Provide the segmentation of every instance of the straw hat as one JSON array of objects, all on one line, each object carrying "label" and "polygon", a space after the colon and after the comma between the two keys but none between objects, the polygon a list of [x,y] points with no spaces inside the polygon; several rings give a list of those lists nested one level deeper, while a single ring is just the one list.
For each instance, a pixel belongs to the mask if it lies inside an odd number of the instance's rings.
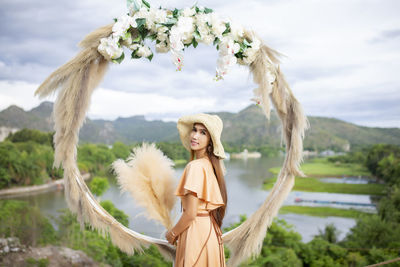
[{"label": "straw hat", "polygon": [[219,116],[215,115],[211,115],[203,113],[198,113],[200,114],[182,116],[178,121],[177,126],[179,132],[180,138],[185,148],[189,151],[191,150],[190,143],[190,134],[192,130],[194,123],[202,123],[207,129],[210,134],[214,148],[213,153],[216,156],[224,160],[226,157],[222,144],[220,140],[223,127],[223,123]]}]

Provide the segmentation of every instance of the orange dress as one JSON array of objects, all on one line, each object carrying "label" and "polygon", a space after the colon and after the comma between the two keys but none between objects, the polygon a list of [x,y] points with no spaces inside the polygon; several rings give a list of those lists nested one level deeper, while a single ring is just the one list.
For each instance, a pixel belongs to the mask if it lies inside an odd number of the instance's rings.
[{"label": "orange dress", "polygon": [[225,267],[224,249],[221,236],[222,232],[211,215],[208,215],[208,211],[219,207],[225,205],[222,198],[216,177],[214,173],[211,161],[207,158],[201,158],[189,162],[184,169],[181,179],[175,191],[175,195],[182,197],[190,191],[195,192],[199,200],[197,211],[197,215],[195,219],[177,238],[177,243],[175,263],[175,267],[190,267],[194,266],[203,267],[207,266],[214,267]]}]

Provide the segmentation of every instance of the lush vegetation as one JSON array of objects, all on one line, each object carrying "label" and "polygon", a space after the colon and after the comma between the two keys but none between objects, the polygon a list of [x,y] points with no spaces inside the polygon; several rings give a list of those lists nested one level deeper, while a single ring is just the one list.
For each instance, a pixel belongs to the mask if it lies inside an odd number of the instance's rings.
[{"label": "lush vegetation", "polygon": [[357,218],[361,217],[361,216],[366,214],[366,212],[359,211],[354,209],[344,209],[329,207],[319,207],[301,206],[296,205],[292,206],[284,206],[280,208],[279,213],[283,214],[288,213],[306,214],[306,215],[322,217],[334,216],[338,217]]},{"label": "lush vegetation", "polygon": [[[63,178],[63,172],[61,168],[57,169],[53,168],[54,151],[53,144],[53,133],[44,133],[37,130],[23,129],[23,130],[10,134],[4,142],[0,142],[0,189],[16,186],[36,185],[43,184],[52,180]],[[110,166],[113,161],[119,158],[126,159],[132,151],[133,148],[141,145],[141,143],[134,143],[127,145],[121,142],[116,142],[111,146],[100,144],[83,143],[78,146],[78,167],[82,173],[89,173],[94,176],[99,176],[104,177],[111,176],[110,170]],[[180,142],[160,142],[155,144],[165,155],[174,161],[176,165],[185,164],[189,158],[189,152],[184,148]],[[226,145],[226,152],[239,152],[246,148],[252,151],[257,150],[265,156],[274,156],[278,154],[281,149],[277,149],[267,145],[262,147],[237,145],[239,146]]]},{"label": "lush vegetation", "polygon": [[[334,156],[336,157],[320,158],[313,158],[308,160],[301,165],[301,169],[309,178],[314,176],[318,177],[325,176],[333,176],[337,177],[346,176],[367,176],[371,175],[371,174],[363,163],[364,162],[351,162],[335,160],[336,158],[340,158],[344,156]],[[280,170],[280,167],[276,167],[268,170],[274,174],[278,174]]]},{"label": "lush vegetation", "polygon": [[[382,184],[373,183],[367,184],[355,184],[333,183],[328,183],[320,181],[318,178],[308,178],[297,177],[295,183],[293,190],[297,191],[314,192],[344,193],[351,194],[362,194],[377,195],[381,195],[385,194],[385,186]],[[263,188],[267,190],[272,188],[275,182],[276,182],[276,178],[269,178],[264,181]]]},{"label": "lush vegetation", "polygon": [[[356,224],[342,241],[338,241],[338,230],[332,225],[327,226],[311,241],[305,244],[301,240],[301,236],[282,220],[275,220],[270,228],[264,240],[260,255],[254,259],[250,259],[241,266],[363,266],[399,257],[400,241],[400,147],[391,145],[376,145],[343,155],[315,161],[315,166],[304,164],[303,170],[315,175],[322,174],[320,170],[337,171],[334,175],[363,175],[367,173],[386,183],[378,188],[360,189],[369,194],[384,194],[378,204],[378,214],[363,214],[353,211],[334,210],[325,208],[325,215],[357,218]],[[56,230],[47,218],[43,216],[38,208],[22,201],[8,200],[0,200],[0,237],[16,236],[20,238],[21,243],[35,246],[50,244],[60,245],[82,250],[96,261],[114,266],[172,266],[172,263],[166,262],[155,247],[151,246],[145,254],[130,256],[122,252],[112,244],[109,237],[103,237],[85,224],[82,230],[75,216],[64,210],[56,221],[57,226]],[[53,151],[49,137],[41,136],[40,133],[26,131],[22,134],[11,136],[0,144],[0,188],[37,183],[62,177],[62,171],[52,169]],[[103,145],[81,144],[78,150],[78,162],[80,170],[92,173],[95,177],[90,184],[92,190],[99,198],[108,186],[109,165],[117,158],[126,158],[135,144],[130,146],[117,142],[111,147]],[[165,143],[157,144],[170,158],[177,160],[188,157],[188,153],[181,146]],[[101,201],[101,205],[120,222],[125,225],[129,224],[128,216],[124,212],[117,209],[111,201]],[[323,216],[321,209],[306,207],[283,207],[282,212],[299,212]],[[309,184],[302,184],[307,188],[319,189],[316,178],[306,178]],[[247,218],[243,215],[240,221],[223,231],[227,231],[243,222]],[[229,257],[230,252],[226,247],[226,256]],[[352,188],[351,193],[357,192]],[[355,185],[359,188],[364,185]],[[333,173],[323,173],[329,175]]]},{"label": "lush vegetation", "polygon": [[[350,154],[325,158],[314,158],[309,160],[300,167],[307,176],[306,178],[301,177],[297,177],[293,190],[299,191],[314,192],[344,193],[353,194],[385,195],[385,185],[376,183],[362,184],[327,183],[321,181],[316,177],[331,177],[354,176],[371,176],[375,173],[369,169],[364,159],[365,158],[364,153],[359,152],[355,152]],[[264,182],[263,188],[267,190],[273,187],[273,186],[277,178],[267,178]],[[268,169],[270,172],[276,175],[280,172],[280,167]]]}]

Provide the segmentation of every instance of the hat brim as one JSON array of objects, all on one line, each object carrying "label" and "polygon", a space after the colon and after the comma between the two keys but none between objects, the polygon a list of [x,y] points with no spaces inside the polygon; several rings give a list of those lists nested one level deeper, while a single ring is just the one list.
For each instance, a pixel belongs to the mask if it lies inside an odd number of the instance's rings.
[{"label": "hat brim", "polygon": [[191,151],[190,140],[190,134],[192,130],[194,123],[202,123],[207,129],[210,134],[211,139],[213,143],[214,149],[213,154],[221,159],[225,159],[226,157],[223,146],[220,139],[222,131],[223,125],[222,120],[216,115],[211,115],[203,113],[199,113],[201,114],[189,115],[181,117],[178,121],[177,126],[181,141],[185,148],[189,151]]}]

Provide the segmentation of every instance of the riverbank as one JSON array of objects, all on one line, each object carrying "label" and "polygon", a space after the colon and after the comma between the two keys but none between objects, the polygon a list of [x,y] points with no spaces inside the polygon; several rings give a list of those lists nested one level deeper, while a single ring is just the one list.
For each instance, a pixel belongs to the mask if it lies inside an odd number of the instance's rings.
[{"label": "riverbank", "polygon": [[[305,174],[308,177],[334,176],[342,177],[343,176],[354,176],[352,177],[365,176],[370,177],[371,174],[363,165],[354,163],[335,163],[329,162],[327,158],[315,158],[313,159],[307,160],[301,165],[301,169]],[[269,168],[270,172],[276,175],[280,172],[280,167]]]},{"label": "riverbank", "polygon": [[[17,187],[6,189],[4,189],[0,190],[0,199],[17,197],[29,195],[42,193],[59,190],[63,190],[64,188],[64,179],[57,179],[59,180],[52,181],[48,183],[40,185],[27,186],[21,187]],[[89,179],[92,176],[88,173],[82,175],[82,178],[85,180]]]},{"label": "riverbank", "polygon": [[[370,177],[371,173],[364,167],[360,164],[338,164],[330,162],[325,158],[315,158],[301,165],[301,169],[308,177],[296,177],[295,184],[293,190],[299,191],[312,192],[342,193],[349,194],[385,195],[384,191],[385,185],[376,183],[364,184],[355,184],[333,183],[322,182],[319,178],[330,177],[354,177],[363,176]],[[271,189],[276,181],[276,177],[274,178],[267,178],[264,182],[263,189],[267,190]],[[270,172],[277,176],[280,170],[279,166],[269,169]]]},{"label": "riverbank", "polygon": [[370,215],[373,213],[363,212],[358,210],[352,209],[343,209],[328,207],[319,207],[301,206],[297,206],[293,205],[291,206],[282,206],[279,211],[280,214],[294,213],[312,216],[321,217],[331,217],[331,216],[335,217],[354,218],[358,218],[363,215]]},{"label": "riverbank", "polygon": [[[316,178],[310,178],[308,177],[304,178],[300,177],[296,177],[294,186],[292,190],[296,191],[313,192],[339,193],[350,194],[375,195],[385,195],[384,191],[385,187],[383,184],[351,184],[329,183],[323,182]],[[276,178],[267,178],[264,182],[263,189],[270,190],[276,182]]]}]

